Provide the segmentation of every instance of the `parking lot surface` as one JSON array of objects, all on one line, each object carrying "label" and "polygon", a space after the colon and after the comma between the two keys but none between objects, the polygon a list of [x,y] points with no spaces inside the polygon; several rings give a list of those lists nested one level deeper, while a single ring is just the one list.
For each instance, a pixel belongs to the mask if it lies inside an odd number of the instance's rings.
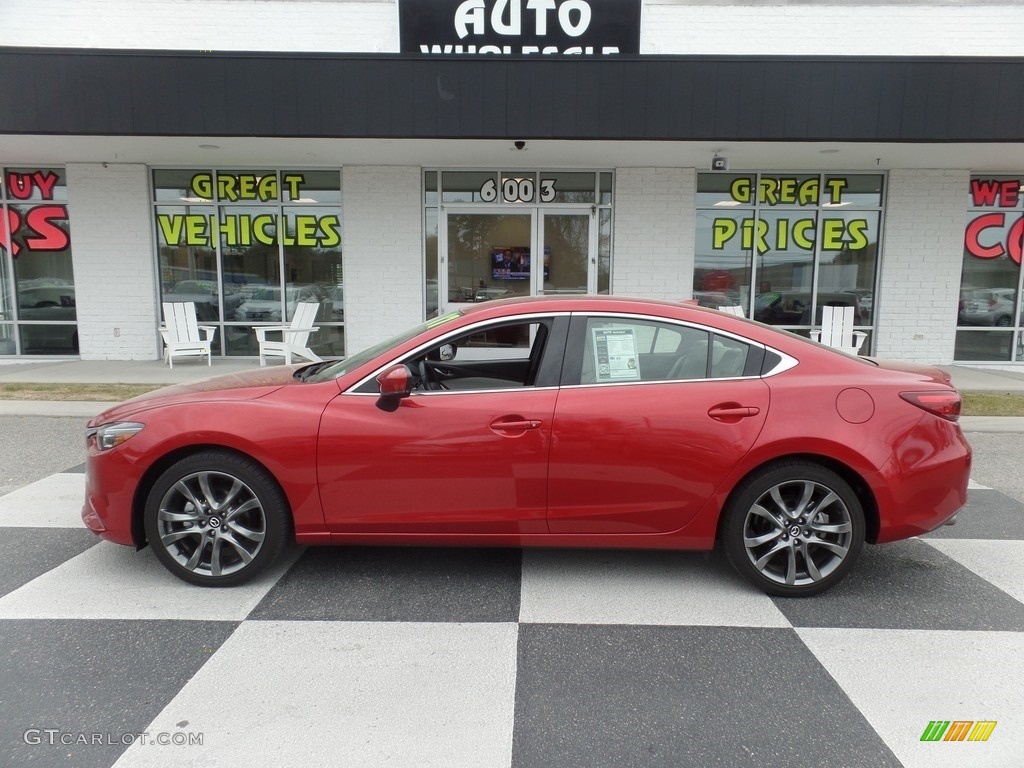
[{"label": "parking lot surface", "polygon": [[[1024,434],[967,434],[976,450],[975,483],[957,524],[918,539],[867,549],[847,580],[825,595],[801,600],[773,599],[753,591],[712,554],[549,550],[293,548],[287,562],[248,586],[215,590],[190,587],[165,572],[152,555],[100,541],[82,527],[82,419],[0,416],[4,447],[0,519],[0,766],[612,766],[1019,766],[1024,749],[1024,494],[1017,470]],[[988,740],[920,740],[933,722],[977,726]]]}]

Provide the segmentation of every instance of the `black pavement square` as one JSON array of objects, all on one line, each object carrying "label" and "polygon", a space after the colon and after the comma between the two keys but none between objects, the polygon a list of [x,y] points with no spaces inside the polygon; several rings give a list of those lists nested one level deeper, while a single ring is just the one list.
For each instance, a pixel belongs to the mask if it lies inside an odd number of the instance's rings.
[{"label": "black pavement square", "polygon": [[955,525],[942,526],[925,536],[929,537],[959,539],[988,539],[1019,540],[1024,538],[1024,505],[999,491],[984,489],[971,489],[968,495],[968,502],[958,513]]},{"label": "black pavement square", "polygon": [[896,758],[792,629],[531,624],[520,626],[512,765],[516,768],[584,768],[746,766],[790,768],[832,766],[899,766]]},{"label": "black pavement square", "polygon": [[828,591],[809,599],[773,598],[776,605],[795,627],[812,627],[949,630],[985,630],[1024,631],[1024,605],[990,583],[921,540],[914,539],[876,546],[866,545],[854,567],[844,580]]},{"label": "black pavement square", "polygon": [[284,620],[393,621],[444,622],[516,622],[519,615],[521,571],[521,552],[515,549],[501,549],[333,547],[310,547],[251,613],[249,619]]},{"label": "black pavement square", "polygon": [[88,768],[110,765],[131,745],[131,735],[145,733],[149,724],[235,630],[236,622],[68,620],[0,620],[0,699],[0,766],[44,766]]},{"label": "black pavement square", "polygon": [[3,527],[0,542],[0,597],[7,594],[85,551],[101,541],[94,533],[83,528],[35,528]]}]

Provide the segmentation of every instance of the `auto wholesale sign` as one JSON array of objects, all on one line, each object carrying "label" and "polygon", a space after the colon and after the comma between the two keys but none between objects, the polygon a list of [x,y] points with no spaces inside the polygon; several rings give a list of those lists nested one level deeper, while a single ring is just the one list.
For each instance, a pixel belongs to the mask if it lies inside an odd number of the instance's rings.
[{"label": "auto wholesale sign", "polygon": [[469,55],[537,56],[568,55],[603,56],[639,53],[641,0],[399,0],[401,52],[446,56]]}]

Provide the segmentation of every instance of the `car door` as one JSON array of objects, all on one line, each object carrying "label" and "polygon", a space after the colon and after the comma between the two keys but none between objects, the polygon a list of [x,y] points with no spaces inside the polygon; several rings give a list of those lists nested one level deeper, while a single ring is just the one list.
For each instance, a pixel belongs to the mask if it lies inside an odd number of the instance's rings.
[{"label": "car door", "polygon": [[736,338],[688,325],[645,319],[574,315],[569,338],[566,372],[555,416],[549,474],[549,528],[552,533],[583,534],[651,534],[677,530],[691,520],[757,438],[769,408],[769,389],[757,374],[765,350]]},{"label": "car door", "polygon": [[[333,400],[322,417],[317,460],[321,497],[329,530],[339,532],[430,534],[514,534],[546,531],[547,466],[561,357],[569,318],[548,318],[486,325],[409,356],[404,361],[414,373],[424,373],[431,378],[390,412],[378,408],[374,380]],[[445,358],[462,353],[463,360]]]}]

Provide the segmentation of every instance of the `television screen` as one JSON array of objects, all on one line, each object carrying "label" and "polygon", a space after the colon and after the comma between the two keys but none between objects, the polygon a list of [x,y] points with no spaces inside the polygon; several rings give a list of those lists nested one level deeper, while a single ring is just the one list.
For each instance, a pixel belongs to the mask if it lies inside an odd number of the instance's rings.
[{"label": "television screen", "polygon": [[492,281],[519,280],[528,280],[530,276],[530,262],[531,256],[529,247],[493,247],[492,252]]}]

